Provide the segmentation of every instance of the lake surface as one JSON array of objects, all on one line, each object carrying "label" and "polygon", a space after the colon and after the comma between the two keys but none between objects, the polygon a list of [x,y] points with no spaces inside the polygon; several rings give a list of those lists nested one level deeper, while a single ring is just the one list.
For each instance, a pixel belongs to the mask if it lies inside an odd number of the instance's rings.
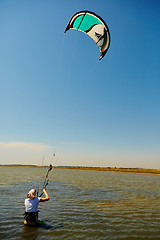
[{"label": "lake surface", "polygon": [[47,190],[51,201],[39,204],[39,219],[44,221],[47,225],[53,227],[49,229],[25,227],[23,224],[24,202],[26,195],[31,188],[42,188],[45,177],[48,169],[42,168],[10,167],[0,167],[0,239],[29,239],[34,240],[47,239],[72,239],[99,240],[103,239],[126,240],[138,239],[142,240],[151,239],[160,239],[160,175],[152,175],[106,172],[79,170],[53,169],[49,175],[49,183]]}]

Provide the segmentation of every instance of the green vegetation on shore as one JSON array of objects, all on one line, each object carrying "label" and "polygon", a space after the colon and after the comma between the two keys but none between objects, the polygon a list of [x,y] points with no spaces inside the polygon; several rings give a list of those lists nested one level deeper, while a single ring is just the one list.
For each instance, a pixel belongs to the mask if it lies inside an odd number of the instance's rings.
[{"label": "green vegetation on shore", "polygon": [[[160,169],[153,169],[137,168],[125,168],[109,167],[91,167],[75,166],[53,166],[54,169],[63,169],[80,170],[85,170],[98,171],[102,171],[119,172],[134,173],[151,174],[160,174]],[[15,164],[13,165],[0,165],[1,166],[18,167],[26,167],[43,168],[48,168],[48,166],[44,166],[28,165]]]}]

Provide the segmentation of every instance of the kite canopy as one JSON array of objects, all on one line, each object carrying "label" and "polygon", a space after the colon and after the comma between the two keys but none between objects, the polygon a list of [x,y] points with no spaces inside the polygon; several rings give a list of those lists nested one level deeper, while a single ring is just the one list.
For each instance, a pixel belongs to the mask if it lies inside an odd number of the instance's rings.
[{"label": "kite canopy", "polygon": [[101,55],[99,60],[103,58],[105,55],[109,47],[110,43],[110,35],[109,30],[106,24],[102,18],[96,14],[92,12],[88,11],[82,11],[78,12],[72,16],[66,28],[65,32],[69,30],[69,29],[73,29],[81,31],[85,33],[91,37],[94,40],[98,47]]}]

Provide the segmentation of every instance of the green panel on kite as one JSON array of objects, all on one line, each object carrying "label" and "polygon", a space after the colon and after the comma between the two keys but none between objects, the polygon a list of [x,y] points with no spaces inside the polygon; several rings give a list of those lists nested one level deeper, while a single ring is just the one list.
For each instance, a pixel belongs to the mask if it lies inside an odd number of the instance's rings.
[{"label": "green panel on kite", "polygon": [[87,14],[84,15],[86,16],[82,15],[78,16],[74,22],[73,27],[75,29],[77,29],[85,32],[86,31],[92,26],[96,24],[102,24],[97,18],[97,17]]},{"label": "green panel on kite", "polygon": [[74,22],[73,27],[75,29],[79,29],[80,24],[84,15],[81,15],[77,17]]}]

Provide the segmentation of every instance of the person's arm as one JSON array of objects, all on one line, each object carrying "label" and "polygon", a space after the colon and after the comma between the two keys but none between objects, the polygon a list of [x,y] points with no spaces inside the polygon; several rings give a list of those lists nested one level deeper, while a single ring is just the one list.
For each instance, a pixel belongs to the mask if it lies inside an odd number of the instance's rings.
[{"label": "person's arm", "polygon": [[45,198],[41,198],[40,201],[40,202],[44,202],[49,200],[50,198],[45,189],[43,189],[43,193],[45,194]]}]

